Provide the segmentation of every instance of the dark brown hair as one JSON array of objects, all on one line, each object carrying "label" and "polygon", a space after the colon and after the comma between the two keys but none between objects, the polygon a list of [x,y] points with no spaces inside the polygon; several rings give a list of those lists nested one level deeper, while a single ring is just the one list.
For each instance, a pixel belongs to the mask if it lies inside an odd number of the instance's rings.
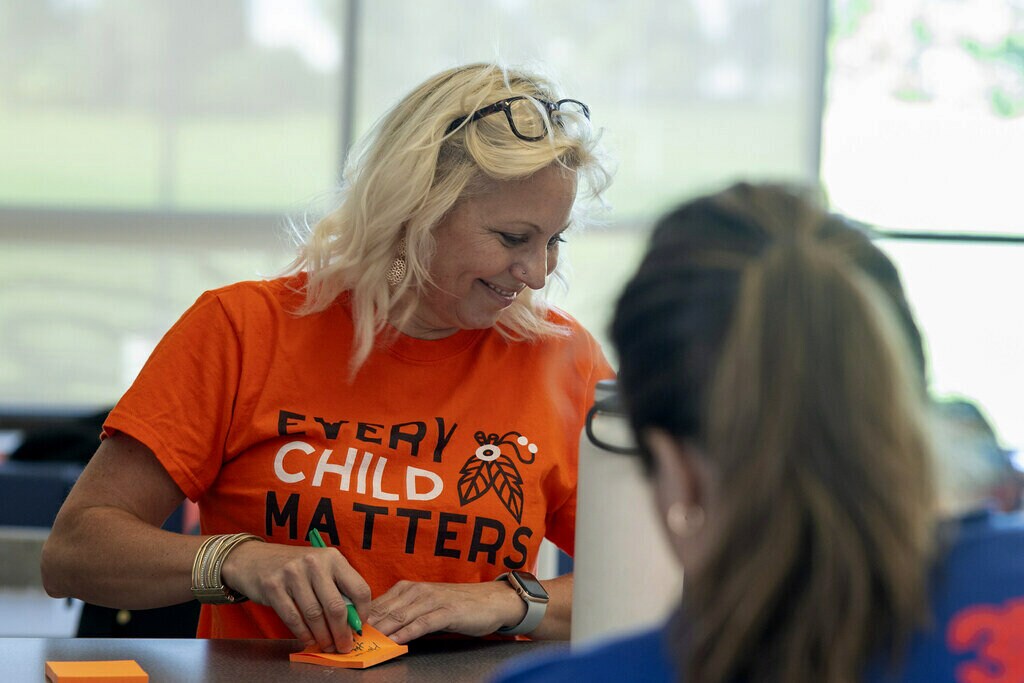
[{"label": "dark brown hair", "polygon": [[895,267],[862,229],[822,209],[812,196],[783,186],[740,184],[683,205],[663,218],[655,228],[647,254],[618,302],[611,331],[620,359],[619,379],[634,429],[661,428],[678,440],[695,442],[714,465],[719,491],[715,507],[707,512],[716,532],[707,560],[699,572],[687,572],[683,603],[689,637],[681,644],[686,681],[731,681],[842,682],[859,680],[865,663],[875,654],[896,655],[926,614],[926,574],[932,551],[933,491],[924,421],[925,363],[921,341]]}]

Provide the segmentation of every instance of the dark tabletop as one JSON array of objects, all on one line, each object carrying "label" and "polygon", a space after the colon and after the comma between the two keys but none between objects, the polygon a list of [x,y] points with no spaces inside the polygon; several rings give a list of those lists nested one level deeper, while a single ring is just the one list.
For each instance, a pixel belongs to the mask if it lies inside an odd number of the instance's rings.
[{"label": "dark tabletop", "polygon": [[504,662],[511,657],[547,649],[569,648],[567,643],[439,639],[411,643],[407,654],[365,670],[353,670],[290,662],[288,655],[303,649],[298,641],[280,640],[129,639],[85,638],[0,638],[0,678],[6,683],[45,682],[45,661],[115,660],[134,659],[149,675],[151,683],[263,681],[359,681],[363,683],[441,682],[452,683],[485,681]]}]

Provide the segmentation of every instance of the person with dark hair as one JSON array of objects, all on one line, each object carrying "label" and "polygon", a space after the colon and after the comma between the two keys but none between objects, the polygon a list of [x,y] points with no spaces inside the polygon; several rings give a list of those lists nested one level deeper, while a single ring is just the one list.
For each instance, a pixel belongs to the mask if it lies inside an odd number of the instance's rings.
[{"label": "person with dark hair", "polygon": [[[304,235],[298,257],[282,277],[237,283],[203,294],[162,339],[133,384],[103,423],[104,440],[65,502],[42,553],[42,577],[46,592],[115,607],[146,608],[197,600],[203,602],[197,635],[221,638],[296,638],[329,652],[353,648],[347,600],[362,619],[401,644],[438,630],[460,634],[565,639],[571,624],[572,575],[557,576],[540,584],[532,575],[544,537],[571,554],[574,540],[578,437],[597,382],[614,374],[596,340],[571,316],[544,301],[543,290],[558,275],[560,249],[571,229],[585,222],[582,199],[598,200],[611,179],[588,108],[538,72],[494,64],[469,64],[433,75],[396,103],[349,157],[339,205]],[[161,532],[160,522],[186,498],[198,502],[200,535]],[[327,547],[311,547],[307,538],[316,529]]]},{"label": "person with dark hair", "polygon": [[814,196],[781,186],[740,184],[682,205],[658,222],[644,259],[617,302],[611,334],[620,358],[618,381],[669,541],[687,573],[679,607],[663,627],[559,656],[513,663],[499,681],[646,681],[836,683],[859,681],[1024,681],[1024,520],[1018,517],[965,519],[946,527],[938,517],[921,342],[895,268],[862,228],[824,210]]}]

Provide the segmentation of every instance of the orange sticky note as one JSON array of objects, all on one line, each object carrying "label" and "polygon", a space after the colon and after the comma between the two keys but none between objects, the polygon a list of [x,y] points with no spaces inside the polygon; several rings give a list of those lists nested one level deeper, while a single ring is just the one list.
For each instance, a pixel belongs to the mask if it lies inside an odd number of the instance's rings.
[{"label": "orange sticky note", "polygon": [[345,668],[367,668],[401,655],[409,651],[406,645],[399,645],[373,627],[363,623],[363,636],[354,636],[355,644],[352,651],[342,654],[321,652],[317,646],[311,646],[300,652],[290,654],[290,661]]},{"label": "orange sticky note", "polygon": [[54,683],[141,683],[149,681],[149,676],[135,660],[113,660],[109,661],[46,661],[46,678]]}]

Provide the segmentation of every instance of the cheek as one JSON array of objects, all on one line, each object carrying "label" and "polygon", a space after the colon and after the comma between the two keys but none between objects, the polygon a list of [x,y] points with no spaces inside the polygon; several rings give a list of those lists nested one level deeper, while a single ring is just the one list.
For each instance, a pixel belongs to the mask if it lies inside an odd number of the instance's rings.
[{"label": "cheek", "polygon": [[559,258],[559,251],[557,248],[550,251],[547,260],[547,275],[550,276],[556,269],[558,264]]}]

